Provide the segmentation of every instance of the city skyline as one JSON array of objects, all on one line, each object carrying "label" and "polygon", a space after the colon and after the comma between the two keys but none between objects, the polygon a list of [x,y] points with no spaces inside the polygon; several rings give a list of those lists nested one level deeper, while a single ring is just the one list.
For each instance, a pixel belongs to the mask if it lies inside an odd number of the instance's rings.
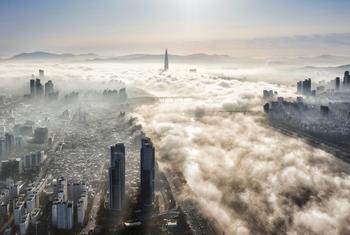
[{"label": "city skyline", "polygon": [[84,53],[92,52],[104,55],[117,55],[139,53],[158,53],[161,48],[168,48],[174,53],[179,54],[204,53],[238,55],[242,56],[263,55],[334,54],[345,54],[349,52],[350,32],[346,24],[350,19],[348,12],[350,5],[348,1],[341,0],[333,1],[326,0],[305,2],[297,1],[285,1],[269,0],[264,2],[255,0],[244,1],[240,0],[233,1],[225,0],[216,1],[210,0],[200,1],[196,0],[166,1],[153,0],[131,1],[126,2],[106,0],[98,1],[69,1],[65,0],[57,2],[49,1],[7,1],[0,2],[0,22],[1,30],[0,58],[23,52],[38,51]]}]

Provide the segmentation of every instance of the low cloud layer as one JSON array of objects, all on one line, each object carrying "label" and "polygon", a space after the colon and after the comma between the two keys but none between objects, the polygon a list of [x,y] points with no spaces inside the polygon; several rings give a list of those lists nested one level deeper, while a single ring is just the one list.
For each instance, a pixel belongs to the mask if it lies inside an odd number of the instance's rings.
[{"label": "low cloud layer", "polygon": [[277,89],[288,95],[293,95],[291,90],[262,83],[241,82],[234,80],[228,81],[204,74],[191,76],[174,72],[169,75],[148,79],[143,86],[151,88],[158,88],[175,95],[191,94],[202,97],[204,100],[190,100],[160,103],[156,105],[141,107],[138,111],[139,119],[146,131],[154,140],[158,148],[158,159],[165,168],[176,169],[183,172],[193,192],[192,197],[201,204],[203,211],[217,219],[227,234],[350,234],[350,183],[346,164],[341,162],[325,152],[309,146],[300,140],[282,135],[265,124],[263,114],[236,113],[232,114],[221,111],[234,110],[261,110],[260,94],[263,88],[269,87]]},{"label": "low cloud layer", "polygon": [[[161,74],[158,65],[148,65],[144,66],[108,64],[52,64],[43,66],[49,79],[53,79],[59,89],[87,89],[91,87],[105,89],[112,86],[111,80],[120,80],[129,87],[139,88],[158,96],[193,96],[194,99],[173,100],[140,107],[135,110],[135,115],[145,131],[153,140],[157,148],[157,158],[163,169],[182,172],[191,190],[184,191],[182,196],[192,198],[201,205],[201,211],[216,219],[227,234],[350,234],[350,188],[349,165],[320,150],[314,148],[297,139],[280,134],[267,125],[261,109],[262,101],[260,97],[263,89],[273,89],[286,96],[294,96],[294,88],[262,82],[254,82],[240,81],[226,76],[228,71],[200,68],[197,73],[190,73],[186,67],[173,67],[170,73]],[[17,83],[27,89],[29,76],[39,65],[4,65],[0,66],[1,76],[9,80],[19,78]],[[254,113],[230,113],[230,111],[254,110]],[[242,78],[244,75],[234,74]]]}]

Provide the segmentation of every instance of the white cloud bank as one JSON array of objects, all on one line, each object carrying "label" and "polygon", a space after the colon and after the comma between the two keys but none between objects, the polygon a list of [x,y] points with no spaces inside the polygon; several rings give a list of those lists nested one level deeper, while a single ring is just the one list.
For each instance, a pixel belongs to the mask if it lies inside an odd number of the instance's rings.
[{"label": "white cloud bank", "polygon": [[161,90],[172,95],[184,95],[189,94],[203,97],[203,100],[192,100],[160,103],[153,106],[143,106],[137,110],[140,121],[148,134],[152,137],[158,148],[158,159],[165,168],[176,169],[183,172],[188,183],[193,191],[193,198],[198,201],[206,213],[217,218],[227,234],[350,234],[350,182],[346,164],[336,160],[333,156],[309,146],[299,140],[280,134],[265,125],[263,115],[233,114],[218,112],[220,110],[250,109],[257,110],[261,109],[260,97],[262,89],[269,87],[291,96],[292,94],[287,88],[270,85],[262,82],[254,83],[223,79],[206,74],[191,75],[187,73],[171,72],[166,76],[156,76],[143,81],[142,86],[151,90]]},{"label": "white cloud bank", "polygon": [[[350,188],[349,165],[338,160],[329,154],[309,146],[300,140],[282,135],[267,126],[262,114],[255,115],[241,113],[231,114],[218,111],[241,109],[261,110],[261,90],[267,88],[276,89],[287,96],[294,96],[288,87],[274,85],[263,82],[243,82],[219,76],[203,69],[196,73],[190,73],[185,69],[176,67],[166,74],[160,74],[157,66],[147,65],[143,67],[110,64],[64,65],[44,65],[45,70],[63,89],[69,81],[69,87],[78,87],[83,84],[88,87],[94,81],[102,81],[107,88],[111,79],[121,79],[130,86],[135,86],[158,95],[181,96],[198,96],[203,98],[196,100],[180,100],[139,107],[135,112],[146,133],[151,137],[157,148],[157,158],[162,167],[182,171],[188,184],[193,192],[189,195],[201,205],[201,210],[218,219],[221,227],[229,234],[350,234]],[[38,65],[6,67],[2,65],[1,69],[3,76],[10,78],[12,71],[31,71]],[[20,75],[16,72],[15,77]]]}]

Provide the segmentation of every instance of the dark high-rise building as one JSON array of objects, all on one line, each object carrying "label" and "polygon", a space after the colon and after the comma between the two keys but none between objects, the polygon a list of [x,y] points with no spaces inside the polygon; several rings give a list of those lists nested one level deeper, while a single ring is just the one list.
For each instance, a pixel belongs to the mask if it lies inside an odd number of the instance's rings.
[{"label": "dark high-rise building", "polygon": [[144,207],[149,207],[153,205],[155,196],[155,150],[151,141],[150,138],[142,138],[141,143],[142,147],[141,148],[141,193],[142,203]]},{"label": "dark high-rise building", "polygon": [[312,91],[311,93],[311,79],[309,78],[310,79],[305,79],[302,83],[302,94],[306,96],[307,96],[311,95]]},{"label": "dark high-rise building", "polygon": [[125,147],[123,143],[119,143],[115,145],[110,147],[111,153],[111,159],[110,157],[111,165],[112,165],[113,158],[113,154],[116,152],[119,152],[124,154],[125,157]]},{"label": "dark high-rise building", "polygon": [[345,71],[344,75],[343,84],[344,88],[348,88],[350,85],[350,78],[349,71]]},{"label": "dark high-rise building", "polygon": [[50,80],[46,83],[45,84],[45,96],[50,96],[48,95],[54,93],[54,86],[52,81]]},{"label": "dark high-rise building", "polygon": [[308,81],[308,89],[307,93],[309,94],[313,94],[312,93],[311,87],[312,89],[311,82],[311,78],[309,78]]},{"label": "dark high-rise building", "polygon": [[109,199],[110,209],[115,210],[121,210],[123,207],[125,196],[125,149],[124,144],[120,143],[113,146],[111,146],[111,165],[109,169]]},{"label": "dark high-rise building", "polygon": [[169,68],[168,53],[167,48],[165,51],[164,66],[164,71],[167,71]]},{"label": "dark high-rise building", "polygon": [[31,79],[30,82],[30,93],[31,97],[35,97],[36,90],[35,87],[36,89],[35,84],[35,79]]},{"label": "dark high-rise building", "polygon": [[42,96],[44,94],[44,90],[42,85],[40,79],[37,78],[35,82],[36,97],[37,96]]},{"label": "dark high-rise building", "polygon": [[301,81],[297,82],[297,93],[304,94],[302,95],[309,96],[313,94],[313,93],[311,89],[311,80],[310,78],[308,79],[303,80],[305,81]]},{"label": "dark high-rise building", "polygon": [[335,82],[335,89],[338,90],[340,89],[340,77],[336,77]]}]

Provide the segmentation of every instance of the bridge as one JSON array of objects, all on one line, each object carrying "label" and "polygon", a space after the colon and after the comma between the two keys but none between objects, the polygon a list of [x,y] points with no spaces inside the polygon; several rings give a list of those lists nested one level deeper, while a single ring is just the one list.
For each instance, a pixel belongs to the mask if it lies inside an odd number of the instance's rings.
[{"label": "bridge", "polygon": [[248,110],[221,110],[217,112],[222,113],[228,113],[232,115],[232,114],[239,113],[243,113],[244,115],[247,114],[251,114],[256,115],[261,113],[260,111]]},{"label": "bridge", "polygon": [[171,100],[169,101],[182,100],[197,100],[201,99],[201,97],[195,96],[139,96],[137,97],[129,97],[127,100],[128,103],[143,102],[153,102],[162,101],[166,101]]},{"label": "bridge", "polygon": [[[128,97],[128,98],[124,100],[116,98],[115,99],[119,105],[125,105],[139,103],[149,103],[166,101],[185,100],[193,100],[197,99],[198,100],[203,98],[196,96],[137,96],[135,97]],[[94,102],[98,101],[103,102],[107,99],[104,99],[100,97],[99,99],[95,98],[87,98],[83,99],[83,101],[88,102]]]},{"label": "bridge", "polygon": [[174,219],[178,217],[180,213],[179,211],[175,210],[171,210],[169,211],[163,212],[152,216],[152,218],[163,219]]},{"label": "bridge", "polygon": [[135,97],[131,97],[127,98],[130,100],[131,98],[131,100],[136,99],[200,99],[200,97],[198,96],[139,96]]}]

